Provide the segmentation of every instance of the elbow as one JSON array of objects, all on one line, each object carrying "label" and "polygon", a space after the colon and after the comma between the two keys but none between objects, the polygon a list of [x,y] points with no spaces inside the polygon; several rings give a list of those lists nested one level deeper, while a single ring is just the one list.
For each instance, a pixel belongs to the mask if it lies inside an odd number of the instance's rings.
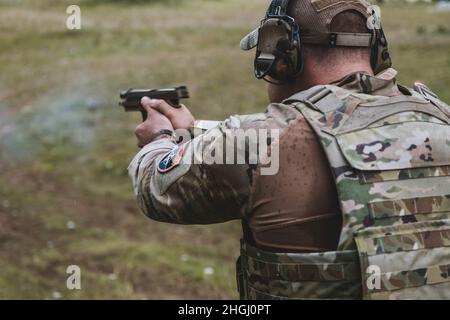
[{"label": "elbow", "polygon": [[154,221],[158,222],[174,224],[191,224],[188,222],[184,221],[183,216],[174,212],[169,208],[161,208],[156,205],[154,205],[150,199],[145,199],[141,196],[138,196],[138,203],[141,210],[144,215],[148,218]]}]

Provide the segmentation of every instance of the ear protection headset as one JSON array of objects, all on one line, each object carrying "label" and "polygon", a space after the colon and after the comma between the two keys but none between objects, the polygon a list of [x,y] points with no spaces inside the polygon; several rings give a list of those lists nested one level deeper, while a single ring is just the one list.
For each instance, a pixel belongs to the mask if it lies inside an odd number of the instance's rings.
[{"label": "ear protection headset", "polygon": [[294,77],[302,72],[303,64],[301,50],[300,30],[298,25],[293,18],[287,15],[287,7],[290,0],[283,0],[281,1],[272,1],[266,15],[266,17],[262,22],[258,34],[258,38],[257,51],[254,63],[255,76],[259,79],[267,79],[267,76],[279,81],[287,80]]},{"label": "ear protection headset", "polygon": [[255,76],[259,79],[264,79],[269,82],[276,83],[288,82],[294,79],[302,72],[304,64],[302,50],[303,44],[323,45],[333,47],[340,46],[371,47],[371,64],[375,73],[379,73],[392,65],[387,46],[387,42],[382,29],[373,29],[371,33],[345,33],[341,32],[301,34],[301,30],[293,17],[287,14],[289,0],[272,0],[265,17],[262,21],[260,27],[252,32],[241,41],[241,49],[248,50],[257,47],[254,63]]}]

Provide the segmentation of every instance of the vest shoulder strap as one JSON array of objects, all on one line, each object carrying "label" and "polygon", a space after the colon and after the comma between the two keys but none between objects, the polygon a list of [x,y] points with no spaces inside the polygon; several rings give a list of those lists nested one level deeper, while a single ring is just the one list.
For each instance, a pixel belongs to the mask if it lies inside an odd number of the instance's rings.
[{"label": "vest shoulder strap", "polygon": [[414,91],[421,95],[424,99],[428,100],[441,110],[448,117],[450,117],[450,106],[449,106],[444,102],[439,99],[439,98],[429,87],[422,83],[418,82],[417,81],[414,85]]},{"label": "vest shoulder strap", "polygon": [[[334,86],[317,86],[305,91],[297,94],[284,101],[285,104],[293,104],[297,106],[301,103],[313,110],[322,114],[317,118],[314,124],[319,126],[320,130],[328,133],[334,136],[336,135],[366,128],[375,123],[394,115],[409,112],[424,114],[448,124],[450,123],[450,109],[444,103],[439,100],[432,101],[416,95],[414,96],[403,95],[392,97],[380,97],[375,100],[370,96],[363,94],[353,94],[350,92]],[[307,117],[310,121],[312,117]]]}]

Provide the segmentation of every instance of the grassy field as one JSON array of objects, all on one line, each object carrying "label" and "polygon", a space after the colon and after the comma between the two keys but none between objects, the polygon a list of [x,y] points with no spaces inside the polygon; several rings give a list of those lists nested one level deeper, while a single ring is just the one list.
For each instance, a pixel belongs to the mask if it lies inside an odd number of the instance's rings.
[{"label": "grassy field", "polygon": [[[258,0],[112,1],[0,0],[0,299],[75,299],[236,298],[234,268],[241,231],[238,222],[212,226],[171,226],[147,220],[137,209],[126,172],[127,165],[136,152],[133,129],[139,120],[139,115],[124,114],[117,105],[119,90],[131,87],[158,87],[185,84],[189,86],[192,98],[188,104],[199,119],[221,119],[233,113],[248,113],[263,110],[267,104],[264,83],[254,80],[252,74],[252,55],[239,51],[240,37],[258,24],[267,2]],[[383,20],[400,82],[410,86],[417,78],[428,84],[445,100],[450,101],[450,12],[434,12],[431,5],[383,5]],[[69,31],[65,29],[66,5],[79,3],[82,10],[82,31]],[[69,291],[66,287],[66,267],[78,264],[82,271],[82,291]]]}]

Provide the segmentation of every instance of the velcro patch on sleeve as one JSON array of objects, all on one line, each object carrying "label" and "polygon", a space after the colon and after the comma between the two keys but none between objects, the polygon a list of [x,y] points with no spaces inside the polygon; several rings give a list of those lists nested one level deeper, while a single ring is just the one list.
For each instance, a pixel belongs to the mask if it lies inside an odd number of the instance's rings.
[{"label": "velcro patch on sleeve", "polygon": [[180,164],[184,153],[185,147],[186,146],[181,147],[177,146],[174,148],[161,159],[159,163],[157,168],[158,172],[163,173],[169,172]]}]

